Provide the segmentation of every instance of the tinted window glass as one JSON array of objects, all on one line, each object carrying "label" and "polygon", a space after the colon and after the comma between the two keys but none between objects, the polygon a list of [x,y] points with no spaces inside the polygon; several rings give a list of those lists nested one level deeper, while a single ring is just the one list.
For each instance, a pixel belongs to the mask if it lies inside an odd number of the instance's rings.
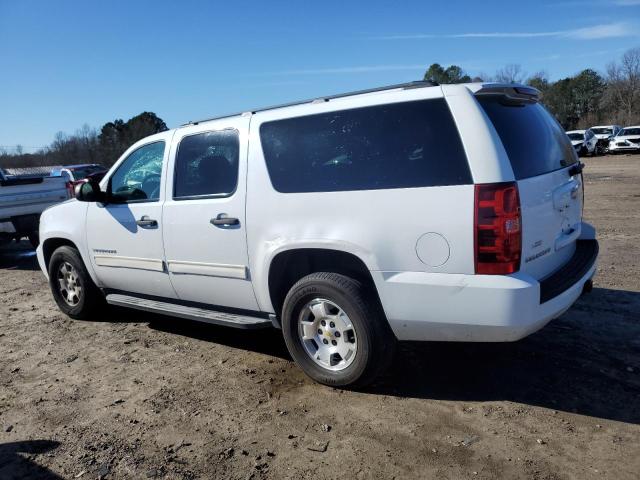
[{"label": "tinted window glass", "polygon": [[539,104],[503,104],[499,96],[493,97],[480,97],[478,100],[495,127],[509,157],[516,179],[528,178],[550,172],[567,166],[577,162],[577,158],[570,142],[563,129],[545,108]]},{"label": "tinted window glass", "polygon": [[164,142],[156,142],[138,148],[127,157],[112,176],[110,181],[112,201],[118,202],[141,201],[153,201],[159,198],[162,165],[165,146]]},{"label": "tinted window glass", "polygon": [[182,139],[179,146],[176,161],[174,198],[179,198],[208,195],[227,195],[235,192],[238,176],[239,138],[236,130],[226,130],[214,132],[207,132],[188,136]]},{"label": "tinted window glass", "polygon": [[260,127],[260,134],[265,158],[273,186],[278,191],[287,193],[296,192],[336,191],[420,187],[444,185],[471,184],[472,180],[460,138],[448,107],[443,99],[438,99],[360,108],[267,122]]},{"label": "tinted window glass", "polygon": [[88,167],[83,167],[71,169],[75,180],[81,180],[86,178],[90,175],[96,172],[100,171],[104,171],[104,168],[97,166],[92,166]]}]

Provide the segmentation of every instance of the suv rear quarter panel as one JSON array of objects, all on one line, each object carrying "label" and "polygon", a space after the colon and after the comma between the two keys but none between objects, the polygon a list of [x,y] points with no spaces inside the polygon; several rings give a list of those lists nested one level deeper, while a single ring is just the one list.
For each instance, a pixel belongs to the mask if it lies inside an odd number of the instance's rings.
[{"label": "suv rear quarter panel", "polygon": [[[441,88],[425,88],[413,90],[388,92],[334,100],[319,104],[307,104],[280,110],[261,112],[253,116],[251,123],[247,186],[247,231],[250,267],[260,309],[273,312],[268,287],[268,274],[272,259],[282,251],[299,248],[324,248],[344,251],[358,256],[370,270],[377,284],[397,272],[473,273],[473,213],[474,191],[473,185],[331,192],[278,193],[272,185],[266,165],[259,132],[261,124],[267,121],[372,105],[443,97]],[[447,240],[449,251],[448,259],[441,266],[429,266],[422,262],[416,252],[416,245],[421,236],[431,232],[437,233]]]}]

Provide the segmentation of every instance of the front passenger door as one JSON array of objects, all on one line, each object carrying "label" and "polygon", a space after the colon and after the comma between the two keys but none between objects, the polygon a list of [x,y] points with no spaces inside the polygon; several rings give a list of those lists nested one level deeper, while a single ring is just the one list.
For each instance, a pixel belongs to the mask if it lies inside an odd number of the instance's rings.
[{"label": "front passenger door", "polygon": [[163,178],[172,132],[165,132],[146,139],[146,143],[133,147],[104,181],[101,186],[107,189],[108,203],[92,203],[88,204],[86,232],[89,251],[94,270],[102,286],[107,288],[168,298],[175,298],[175,292],[172,287],[165,267],[162,239],[162,228]]},{"label": "front passenger door", "polygon": [[246,239],[245,209],[248,131],[249,117],[235,117],[179,130],[173,143],[170,166],[168,175],[167,196],[163,211],[165,255],[172,284],[181,300],[248,310],[258,310],[250,275]]}]

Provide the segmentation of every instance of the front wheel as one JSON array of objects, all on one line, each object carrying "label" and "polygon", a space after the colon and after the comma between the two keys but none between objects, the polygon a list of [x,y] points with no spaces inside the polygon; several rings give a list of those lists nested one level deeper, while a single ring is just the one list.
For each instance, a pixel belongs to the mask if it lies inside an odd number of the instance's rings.
[{"label": "front wheel", "polygon": [[390,364],[395,347],[396,339],[385,318],[374,292],[370,292],[363,284],[349,277],[335,273],[321,272],[305,276],[293,286],[286,297],[282,312],[282,325],[285,341],[292,357],[305,373],[317,382],[334,387],[347,386],[363,386],[369,383]]},{"label": "front wheel", "polygon": [[104,304],[104,297],[100,291],[93,282],[87,271],[80,255],[76,249],[69,246],[62,246],[55,250],[51,257],[48,270],[50,287],[55,301],[62,312],[75,319],[86,319],[97,312]]}]

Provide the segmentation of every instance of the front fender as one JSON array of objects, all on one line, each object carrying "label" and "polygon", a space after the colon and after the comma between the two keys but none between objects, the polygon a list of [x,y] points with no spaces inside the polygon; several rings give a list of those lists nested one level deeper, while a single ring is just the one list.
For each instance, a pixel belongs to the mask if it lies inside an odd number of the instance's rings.
[{"label": "front fender", "polygon": [[89,274],[96,285],[101,286],[90,261],[90,255],[86,241],[86,216],[89,203],[74,201],[70,201],[50,208],[44,211],[40,220],[40,244],[37,251],[39,264],[44,274],[48,277],[47,267],[45,263],[44,252],[44,246],[48,240],[53,240],[57,239],[72,243],[78,250]]}]

